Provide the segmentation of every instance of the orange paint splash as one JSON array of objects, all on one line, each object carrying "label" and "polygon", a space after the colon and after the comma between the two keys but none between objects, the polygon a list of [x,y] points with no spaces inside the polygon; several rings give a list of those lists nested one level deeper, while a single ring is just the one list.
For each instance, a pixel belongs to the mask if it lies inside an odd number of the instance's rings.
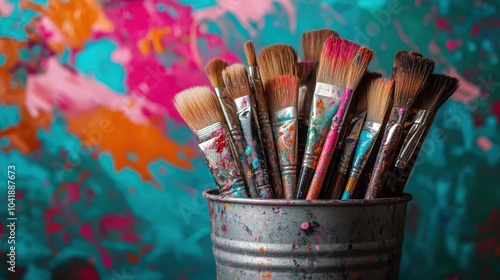
[{"label": "orange paint splash", "polygon": [[272,275],[272,273],[270,272],[266,272],[268,273],[263,273],[262,275],[262,279],[271,279]]},{"label": "orange paint splash", "polygon": [[[140,124],[134,123],[121,112],[117,111],[111,111],[104,108],[100,107],[94,110],[76,115],[67,115],[68,131],[78,136],[85,147],[96,147],[101,151],[108,151],[114,160],[115,170],[119,171],[127,167],[131,168],[138,172],[143,180],[151,181],[157,188],[163,188],[153,181],[152,175],[148,169],[148,165],[155,160],[162,159],[173,165],[186,170],[193,170],[191,163],[192,159],[199,156],[195,149],[189,146],[184,146],[163,135],[161,131],[155,127],[149,124]],[[130,159],[127,155],[128,153],[135,154],[138,158]]]},{"label": "orange paint splash", "polygon": [[20,115],[20,121],[16,126],[12,126],[4,130],[0,131],[0,137],[7,137],[11,145],[8,147],[3,147],[2,150],[7,152],[12,149],[16,149],[25,154],[29,154],[41,145],[37,138],[37,132],[39,128],[43,128],[47,129],[52,119],[52,113],[42,113],[35,118],[31,117],[25,106],[26,92],[24,87],[18,86],[12,86],[11,81],[16,80],[13,76],[13,68],[19,61],[18,50],[26,46],[27,43],[7,38],[0,38],[0,53],[4,53],[6,59],[4,65],[0,67],[0,103],[8,105],[14,105],[18,107]]},{"label": "orange paint splash", "polygon": [[153,47],[155,52],[158,53],[163,53],[164,51],[164,47],[161,41],[163,36],[167,35],[171,33],[171,28],[167,26],[168,27],[160,28],[152,28],[144,38],[137,43],[137,45],[142,54],[147,55],[149,55],[151,51],[151,44]]},{"label": "orange paint splash", "polygon": [[21,7],[25,9],[32,9],[39,12],[48,17],[58,30],[68,45],[76,49],[81,49],[87,39],[91,38],[93,32],[97,31],[106,32],[111,32],[114,28],[112,24],[106,17],[101,7],[100,3],[96,0],[85,0],[87,1],[75,0],[62,1],[56,0],[50,0],[47,8],[41,5],[33,3],[27,0],[21,1]]}]

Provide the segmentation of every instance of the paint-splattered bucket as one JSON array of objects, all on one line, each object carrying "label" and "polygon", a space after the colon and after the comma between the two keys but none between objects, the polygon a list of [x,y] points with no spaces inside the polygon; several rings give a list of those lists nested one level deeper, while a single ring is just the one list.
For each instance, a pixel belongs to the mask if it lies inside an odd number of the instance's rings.
[{"label": "paint-splattered bucket", "polygon": [[204,197],[208,199],[211,223],[213,248],[217,269],[217,279],[222,280],[251,279],[397,279],[404,236],[404,226],[407,202],[413,199],[411,195],[405,194],[401,197],[370,200],[318,200],[314,201],[296,200],[270,200],[227,198],[218,198],[216,189],[203,192]]}]

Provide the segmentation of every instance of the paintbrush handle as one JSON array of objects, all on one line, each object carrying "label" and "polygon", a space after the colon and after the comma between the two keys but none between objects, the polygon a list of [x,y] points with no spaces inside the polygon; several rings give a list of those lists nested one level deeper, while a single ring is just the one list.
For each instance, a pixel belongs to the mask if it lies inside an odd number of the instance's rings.
[{"label": "paintbrush handle", "polygon": [[287,199],[293,199],[295,196],[297,184],[297,112],[296,107],[292,106],[271,113],[272,119],[275,142],[277,146],[282,182],[283,182],[284,198]]},{"label": "paintbrush handle", "polygon": [[335,148],[338,142],[346,111],[350,103],[353,91],[350,89],[346,89],[339,107],[337,111],[332,119],[332,123],[324,144],[321,153],[316,170],[307,195],[306,199],[316,199],[320,194],[324,179],[333,155],[333,151]]},{"label": "paintbrush handle", "polygon": [[389,173],[388,172],[394,160],[397,150],[398,144],[402,136],[404,128],[404,123],[407,111],[405,108],[393,107],[389,121],[386,127],[380,148],[377,154],[377,157],[370,181],[365,195],[365,199],[372,199],[380,197],[381,192]]},{"label": "paintbrush handle", "polygon": [[[278,157],[274,140],[272,128],[269,117],[267,104],[265,98],[263,85],[261,79],[254,78],[250,81],[254,90],[255,99],[257,107],[258,118],[261,131],[261,138],[267,160],[270,181],[272,185],[275,197],[279,199],[284,197],[282,181],[280,174],[280,168],[278,162]],[[258,71],[254,71],[252,72],[258,73]]]},{"label": "paintbrush handle", "polygon": [[237,114],[241,128],[244,141],[246,158],[251,171],[258,198],[270,199],[274,197],[270,183],[265,156],[263,151],[258,132],[258,121],[255,112],[255,107],[250,95],[245,95],[247,96],[240,97],[234,100],[237,110]]},{"label": "paintbrush handle", "polygon": [[349,177],[348,181],[342,196],[342,200],[349,200],[354,192],[357,183],[357,179],[353,177]]}]

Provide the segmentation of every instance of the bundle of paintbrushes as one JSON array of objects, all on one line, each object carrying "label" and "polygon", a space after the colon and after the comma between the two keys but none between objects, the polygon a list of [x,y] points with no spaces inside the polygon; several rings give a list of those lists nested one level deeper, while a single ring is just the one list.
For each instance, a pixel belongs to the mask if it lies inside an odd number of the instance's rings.
[{"label": "bundle of paintbrushes", "polygon": [[201,150],[217,184],[221,196],[272,199],[368,199],[401,195],[428,132],[439,108],[458,88],[458,79],[434,73],[434,62],[418,53],[399,50],[394,61],[391,78],[367,70],[374,53],[368,48],[342,38],[333,30],[324,29],[306,32],[302,38],[304,61],[298,62],[297,54],[292,47],[282,44],[264,47],[257,56],[252,42],[245,42],[244,50],[248,65],[238,64],[228,65],[223,59],[215,58],[208,63],[205,70],[214,91],[207,87],[196,87],[180,92],[175,98],[175,106],[195,134]]}]

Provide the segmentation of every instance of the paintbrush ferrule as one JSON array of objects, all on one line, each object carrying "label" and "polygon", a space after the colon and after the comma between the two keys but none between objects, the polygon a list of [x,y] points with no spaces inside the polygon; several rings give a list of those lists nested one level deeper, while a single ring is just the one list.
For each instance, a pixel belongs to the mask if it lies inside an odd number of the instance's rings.
[{"label": "paintbrush ferrule", "polygon": [[330,126],[333,115],[336,113],[342,99],[342,96],[345,90],[345,87],[337,86],[325,83],[317,82],[316,84],[310,116],[306,147],[302,166],[314,169],[316,169],[317,163]]},{"label": "paintbrush ferrule", "polygon": [[345,140],[345,144],[341,158],[339,163],[338,172],[343,174],[347,174],[350,162],[357,145],[361,130],[363,127],[363,123],[366,116],[366,111],[363,112],[353,118],[352,121],[353,124],[350,132],[347,136]]},{"label": "paintbrush ferrule", "polygon": [[249,197],[244,178],[231,148],[231,138],[225,126],[221,123],[216,123],[200,130],[196,131],[196,136],[201,150],[217,185],[219,190],[219,195],[231,197]]},{"label": "paintbrush ferrule", "polygon": [[231,135],[241,135],[241,130],[236,113],[236,108],[233,99],[229,95],[226,89],[227,88],[219,87],[214,89],[218,100],[221,106],[221,108]]},{"label": "paintbrush ferrule", "polygon": [[251,80],[258,79],[256,80],[261,80],[260,74],[259,70],[257,66],[250,66],[248,67],[248,71],[249,79]]},{"label": "paintbrush ferrule", "polygon": [[408,132],[404,141],[400,152],[396,161],[395,166],[400,169],[404,169],[410,160],[422,137],[425,131],[427,126],[432,118],[432,112],[427,110],[419,109],[413,117],[411,122],[413,123]]},{"label": "paintbrush ferrule", "polygon": [[271,114],[274,136],[276,145],[279,152],[278,157],[280,165],[280,169],[284,192],[285,199],[293,199],[296,193],[297,175],[297,109],[295,106],[291,106],[272,112]]},{"label": "paintbrush ferrule", "polygon": [[380,131],[382,124],[370,121],[366,121],[360,134],[359,140],[357,145],[352,167],[351,169],[350,176],[351,177],[358,179],[362,171],[368,160],[377,137]]},{"label": "paintbrush ferrule", "polygon": [[[276,198],[284,198],[283,189],[278,160],[271,123],[269,117],[268,108],[264,92],[264,88],[259,75],[259,78],[254,78],[250,80],[251,87],[252,87],[257,108],[258,121],[260,125],[260,137],[267,159],[268,170],[274,193]],[[250,68],[258,69],[256,66],[252,66]]]},{"label": "paintbrush ferrule", "polygon": [[260,140],[257,117],[255,108],[255,104],[253,104],[253,100],[250,95],[247,95],[234,99],[234,103],[236,107],[237,114],[244,140],[246,158],[251,171],[258,197],[269,199],[274,197],[270,184],[266,161]]}]

